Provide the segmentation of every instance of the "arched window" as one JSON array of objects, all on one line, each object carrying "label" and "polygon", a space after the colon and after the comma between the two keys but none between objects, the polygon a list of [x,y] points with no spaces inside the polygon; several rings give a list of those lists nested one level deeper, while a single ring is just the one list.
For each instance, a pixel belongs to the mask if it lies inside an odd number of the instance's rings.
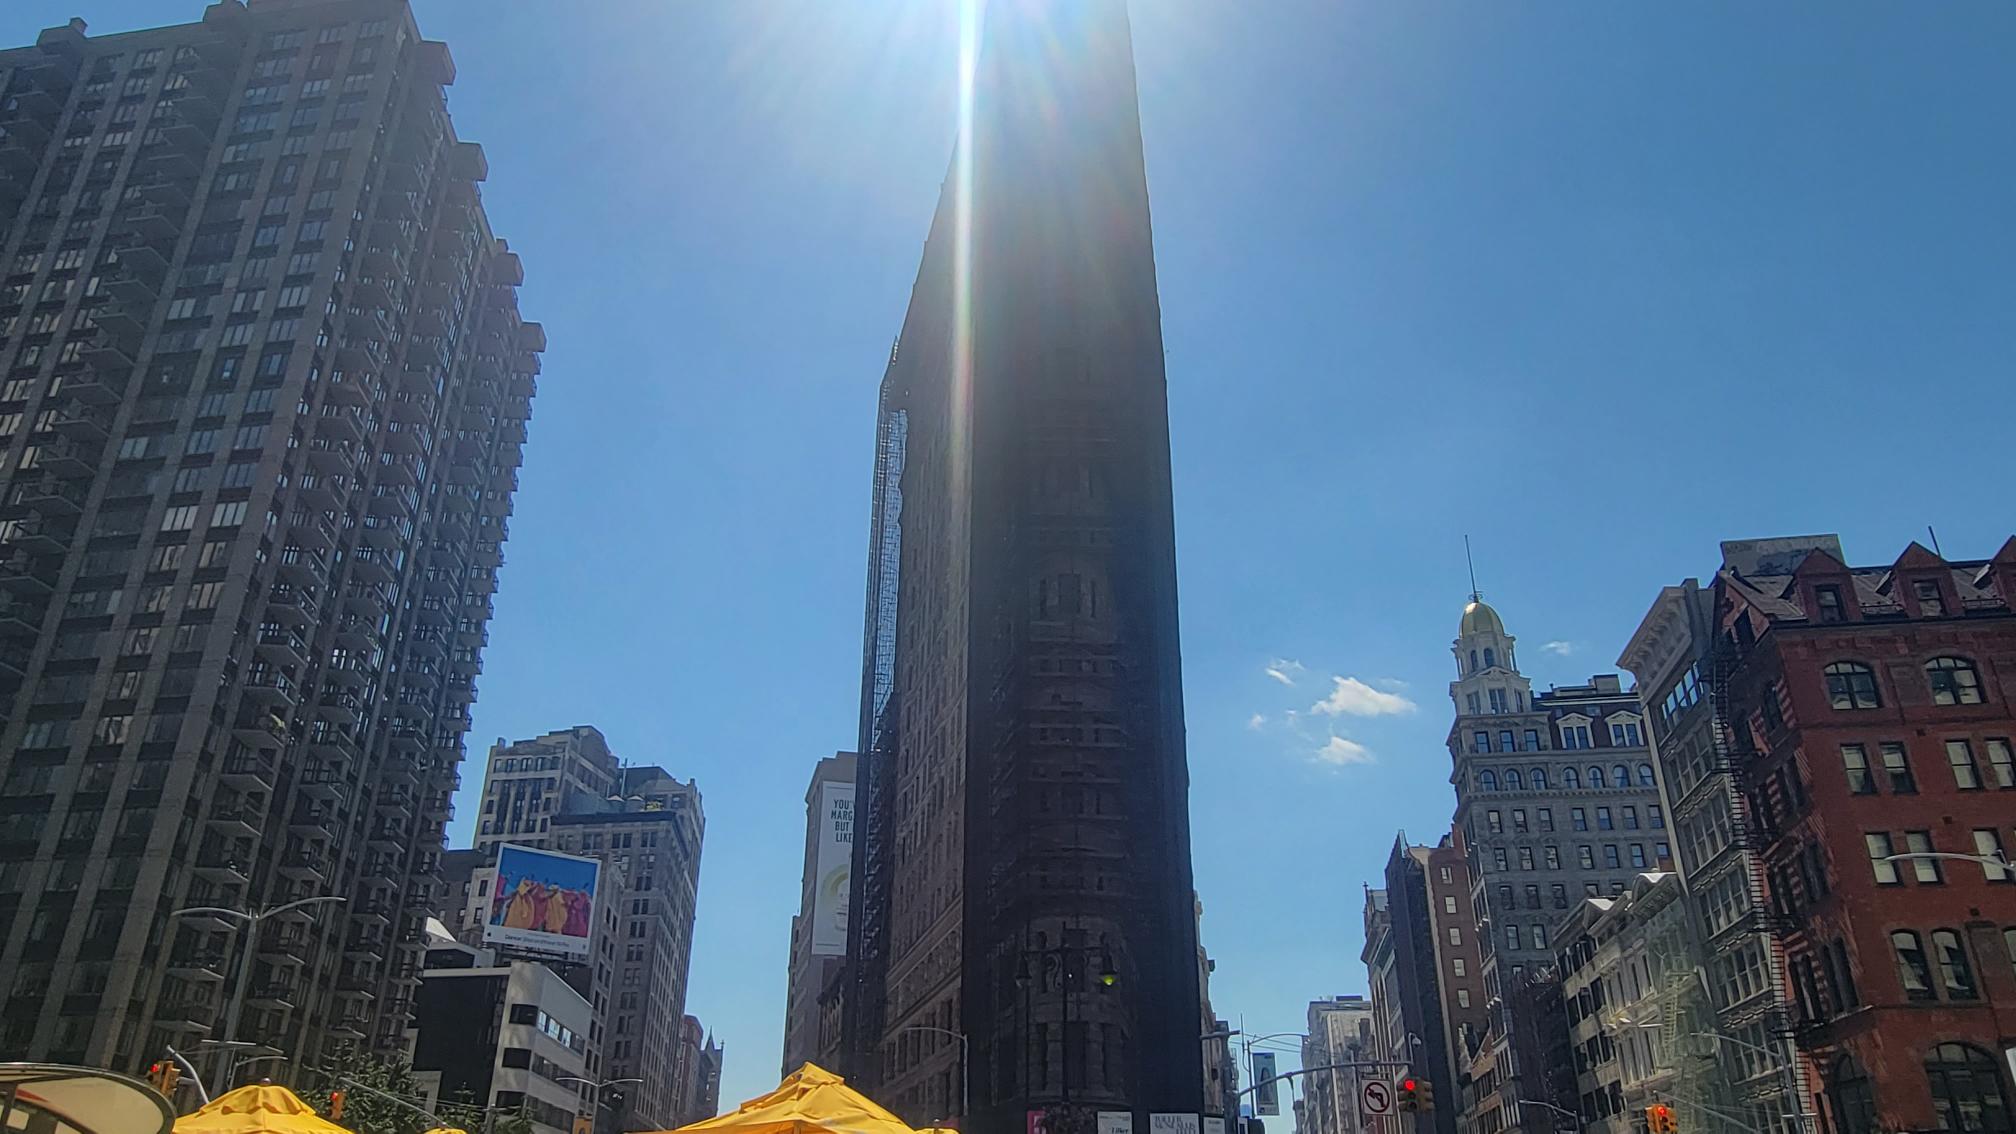
[{"label": "arched window", "polygon": [[1622,788],[1630,786],[1631,782],[1628,768],[1621,763],[1612,768],[1612,783],[1614,787]]},{"label": "arched window", "polygon": [[1473,648],[1469,654],[1470,672],[1474,673],[1479,669],[1478,654],[1477,650]]},{"label": "arched window", "polygon": [[1881,703],[1874,671],[1869,666],[1856,662],[1843,662],[1829,664],[1824,671],[1828,691],[1833,708],[1839,710],[1881,708]]},{"label": "arched window", "polygon": [[1523,790],[1523,780],[1522,773],[1516,768],[1507,768],[1504,774],[1504,782],[1507,790]]},{"label": "arched window", "polygon": [[1488,769],[1484,769],[1478,773],[1478,781],[1480,789],[1486,791],[1495,791],[1498,787],[1498,781],[1495,771]]},{"label": "arched window", "polygon": [[1949,929],[1935,929],[1931,935],[1933,949],[1947,1000],[1973,1000],[1978,996],[1974,978],[1964,945],[1958,933]]},{"label": "arched window", "polygon": [[1545,769],[1540,767],[1533,767],[1530,772],[1529,781],[1534,790],[1546,790],[1548,786],[1548,780]]},{"label": "arched window", "polygon": [[1835,1064],[1829,1088],[1839,1134],[1877,1134],[1872,1081],[1865,1068],[1850,1054],[1843,1054]]},{"label": "arched window", "polygon": [[1593,765],[1588,768],[1588,786],[1592,788],[1601,788],[1605,786],[1604,771],[1598,766]]},{"label": "arched window", "polygon": [[1979,704],[1983,699],[1978,672],[1971,661],[1957,657],[1940,657],[1928,662],[1925,668],[1934,703],[1938,705]]},{"label": "arched window", "polygon": [[1577,769],[1571,766],[1563,769],[1563,786],[1568,789],[1577,789],[1581,786]]},{"label": "arched window", "polygon": [[1483,656],[1484,666],[1488,669],[1496,666],[1495,652],[1492,648],[1486,647],[1483,652]]},{"label": "arched window", "polygon": [[1945,1043],[1930,1049],[1924,1062],[1933,1101],[1936,1121],[1934,1129],[1952,1134],[2010,1134],[2013,1128],[2008,1103],[2003,1090],[2000,1071],[1994,1059],[1986,1052],[1967,1044]]},{"label": "arched window", "polygon": [[1653,767],[1648,763],[1641,763],[1637,769],[1637,784],[1642,787],[1656,787],[1656,780]]}]

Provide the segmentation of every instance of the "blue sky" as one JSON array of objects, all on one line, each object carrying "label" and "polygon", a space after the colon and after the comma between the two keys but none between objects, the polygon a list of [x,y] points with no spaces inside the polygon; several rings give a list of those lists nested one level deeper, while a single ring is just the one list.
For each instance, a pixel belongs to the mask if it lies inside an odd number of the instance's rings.
[{"label": "blue sky", "polygon": [[[1857,562],[1888,561],[1930,524],[1955,556],[1988,556],[2012,530],[2008,431],[2016,405],[2016,214],[2008,206],[2016,112],[2016,9],[1988,4],[1581,6],[1157,0],[1134,7],[1171,393],[1196,864],[1218,1008],[1256,1032],[1299,1028],[1306,999],[1362,989],[1359,886],[1379,870],[1397,827],[1425,841],[1447,827],[1448,647],[1466,591],[1462,535],[1539,686],[1606,671],[1659,585],[1713,570],[1718,539],[1838,530]],[[709,819],[690,1007],[728,1044],[724,1104],[775,1084],[789,915],[797,903],[804,785],[814,761],[855,736],[873,401],[952,145],[955,26],[945,0],[624,0],[585,6],[418,0],[425,34],[448,40],[461,72],[450,101],[459,132],[487,147],[489,215],[527,264],[521,305],[550,335],[470,748],[576,723],[597,723],[625,757],[698,778]],[[99,33],[199,15],[200,0],[11,0],[0,9],[0,43],[82,14]],[[1351,677],[1338,707],[1396,712],[1311,712]]]}]

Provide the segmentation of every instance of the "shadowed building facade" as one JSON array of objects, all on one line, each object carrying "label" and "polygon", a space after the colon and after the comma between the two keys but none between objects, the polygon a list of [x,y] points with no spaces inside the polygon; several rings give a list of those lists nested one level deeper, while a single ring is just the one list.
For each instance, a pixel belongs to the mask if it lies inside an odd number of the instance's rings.
[{"label": "shadowed building facade", "polygon": [[1200,1112],[1200,997],[1188,833],[1165,375],[1128,22],[1119,2],[1007,0],[990,5],[978,52],[971,117],[943,195],[880,400],[866,634],[855,875],[845,1022],[849,1077],[912,1122],[951,1117],[970,1092],[969,1130],[1021,1130],[1037,1109],[1052,1130],[1091,1129],[1095,1111],[1132,1111],[1142,1131],[1151,1112]]}]

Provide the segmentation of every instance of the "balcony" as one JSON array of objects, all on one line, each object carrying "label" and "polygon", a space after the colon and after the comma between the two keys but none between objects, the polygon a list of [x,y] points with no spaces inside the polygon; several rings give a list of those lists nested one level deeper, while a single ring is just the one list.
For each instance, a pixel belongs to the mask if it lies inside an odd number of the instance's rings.
[{"label": "balcony", "polygon": [[359,721],[364,705],[363,699],[355,693],[333,693],[325,692],[317,704],[317,713],[325,719],[345,725],[354,725]]},{"label": "balcony", "polygon": [[112,424],[111,415],[80,400],[72,399],[61,406],[48,419],[48,427],[70,439],[101,446],[108,438]]},{"label": "balcony", "polygon": [[0,638],[32,638],[39,635],[42,622],[46,615],[46,608],[7,596],[0,596]]},{"label": "balcony", "polygon": [[244,752],[226,759],[222,767],[221,776],[224,785],[242,793],[258,791],[269,793],[273,790],[276,762],[269,756],[255,752]]},{"label": "balcony", "polygon": [[325,405],[315,419],[316,437],[339,443],[360,445],[365,434],[355,411],[337,406]]},{"label": "balcony", "polygon": [[213,848],[198,853],[194,870],[198,876],[219,885],[237,887],[245,885],[249,879],[249,862],[243,857],[233,852]]},{"label": "balcony", "polygon": [[[104,349],[84,355],[86,366],[80,370],[60,372],[58,380],[52,389],[96,405],[111,406],[123,400],[129,383],[132,360],[122,347],[108,344]],[[118,363],[121,358],[125,359],[123,367]]]},{"label": "balcony", "polygon": [[[378,675],[378,667],[369,664],[364,657],[355,655],[338,655],[330,658],[323,667],[325,689],[330,681],[351,689],[369,688]],[[325,696],[325,703],[332,699]]]},{"label": "balcony", "polygon": [[99,451],[69,438],[60,437],[44,440],[34,445],[36,467],[55,477],[69,479],[90,477],[95,471],[100,455]]},{"label": "balcony", "polygon": [[304,927],[297,925],[290,925],[279,931],[263,933],[256,952],[271,965],[279,965],[294,968],[305,964],[307,954],[313,951],[316,943],[312,934]]},{"label": "balcony", "polygon": [[60,562],[23,554],[17,554],[0,561],[0,589],[16,595],[47,596],[52,592]]},{"label": "balcony", "polygon": [[251,1006],[272,1011],[292,1011],[298,991],[292,980],[269,980],[252,985],[247,1001]]},{"label": "balcony", "polygon": [[17,503],[24,504],[41,515],[74,515],[80,512],[85,502],[86,490],[73,481],[69,481],[50,476],[46,476],[25,482],[17,495]]},{"label": "balcony", "polygon": [[285,583],[276,583],[267,596],[267,616],[299,625],[313,624],[319,617],[320,605],[310,591]]},{"label": "balcony", "polygon": [[340,835],[342,818],[333,808],[309,806],[296,809],[289,818],[289,826],[295,836],[301,839],[324,842],[337,839]]},{"label": "balcony", "polygon": [[221,837],[228,839],[257,839],[265,820],[265,809],[239,805],[213,807],[205,818],[206,824]]},{"label": "balcony", "polygon": [[185,982],[200,983],[215,983],[223,981],[226,964],[225,954],[220,950],[190,949],[172,952],[167,965],[169,974]]},{"label": "balcony", "polygon": [[312,508],[324,512],[343,512],[347,509],[351,496],[352,486],[344,474],[310,471],[302,474],[297,484],[297,489],[303,502]]},{"label": "balcony", "polygon": [[296,782],[298,790],[304,795],[326,806],[346,801],[351,791],[341,766],[334,764],[319,764],[305,770]]},{"label": "balcony", "polygon": [[259,669],[255,667],[244,682],[245,700],[250,703],[261,704],[276,711],[283,708],[289,711],[299,704],[301,692],[296,680],[284,671]]},{"label": "balcony", "polygon": [[283,669],[298,669],[306,665],[310,650],[304,637],[293,628],[275,624],[261,631],[256,640],[256,646],[260,655],[271,659]]},{"label": "balcony", "polygon": [[0,555],[12,550],[34,555],[60,553],[68,547],[74,537],[74,532],[59,529],[47,519],[39,515],[33,514],[23,518],[0,521]]},{"label": "balcony", "polygon": [[317,886],[326,879],[327,861],[323,852],[308,848],[295,848],[284,851],[275,863],[279,872],[294,881]]},{"label": "balcony", "polygon": [[305,549],[326,553],[334,547],[337,541],[337,532],[328,519],[321,514],[297,508],[289,513],[287,518],[290,526],[290,536],[294,543]]}]

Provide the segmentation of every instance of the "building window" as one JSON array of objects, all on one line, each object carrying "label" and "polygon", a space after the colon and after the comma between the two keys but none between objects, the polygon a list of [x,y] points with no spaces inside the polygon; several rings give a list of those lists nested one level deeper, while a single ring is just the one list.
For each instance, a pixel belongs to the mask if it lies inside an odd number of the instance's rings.
[{"label": "building window", "polygon": [[1496,791],[1498,787],[1496,772],[1488,768],[1478,772],[1478,782],[1480,790],[1487,791]]},{"label": "building window", "polygon": [[[1912,859],[1913,874],[1918,882],[1926,884],[1939,884],[1943,882],[1940,860],[1927,858]],[[1907,831],[1906,836],[1907,853],[1926,854],[1934,850],[1929,833],[1925,831]]]},{"label": "building window", "polygon": [[1448,942],[1452,946],[1461,946],[1461,931],[1459,927],[1452,926],[1447,929]]},{"label": "building window", "polygon": [[1554,825],[1550,808],[1543,807],[1537,810],[1538,829],[1544,833],[1550,833],[1554,831]]},{"label": "building window", "polygon": [[1931,935],[1934,952],[1947,1000],[1975,1000],[1978,994],[1968,958],[1959,934],[1951,929],[1935,929]]},{"label": "building window", "polygon": [[1830,663],[1824,671],[1828,691],[1833,708],[1839,710],[1875,709],[1882,707],[1874,672],[1870,667],[1857,662],[1844,662]]},{"label": "building window", "polygon": [[1550,844],[1544,847],[1544,858],[1545,868],[1549,870],[1560,870],[1560,855],[1558,847]]},{"label": "building window", "polygon": [[1466,962],[1462,957],[1452,958],[1451,965],[1451,969],[1452,975],[1459,977],[1466,975]]},{"label": "building window", "polygon": [[1503,834],[1502,814],[1498,810],[1487,810],[1487,831],[1492,834]]},{"label": "building window", "polygon": [[[1525,749],[1529,751],[1539,751],[1541,747],[1538,730],[1527,729],[1523,733]],[[1540,774],[1536,769],[1536,778]]]},{"label": "building window", "polygon": [[1524,790],[1523,774],[1517,768],[1507,768],[1504,773],[1504,781],[1506,789],[1512,791]]},{"label": "building window", "polygon": [[1901,986],[1908,999],[1923,1001],[1936,999],[1932,986],[1931,970],[1917,933],[1906,930],[1897,930],[1890,934]]},{"label": "building window", "polygon": [[1492,849],[1495,869],[1499,872],[1505,872],[1508,868],[1508,857],[1506,847],[1497,847]]},{"label": "building window", "polygon": [[1989,738],[1985,743],[1991,764],[1991,777],[1995,787],[2002,789],[2016,787],[2016,758],[2012,758],[2012,749],[2008,740],[1999,738]]},{"label": "building window", "polygon": [[1506,925],[1504,934],[1506,947],[1511,950],[1518,950],[1521,946],[1521,935],[1518,925]]},{"label": "building window", "polygon": [[1664,829],[1665,825],[1662,808],[1657,805],[1650,805],[1648,809],[1649,826],[1653,829]]},{"label": "building window", "polygon": [[1964,791],[1979,790],[1982,785],[1970,744],[1964,740],[1949,740],[1944,744],[1957,789]]},{"label": "building window", "polygon": [[1875,782],[1868,763],[1865,746],[1859,744],[1845,744],[1840,748],[1849,790],[1854,794],[1875,794]]},{"label": "building window", "polygon": [[1870,1075],[1852,1055],[1843,1054],[1835,1063],[1829,1086],[1838,1134],[1878,1134],[1873,1087]]},{"label": "building window", "polygon": [[1648,763],[1640,763],[1637,768],[1637,782],[1639,787],[1651,788],[1656,786],[1656,775],[1652,765]]},{"label": "building window", "polygon": [[1823,623],[1837,623],[1845,620],[1845,611],[1841,589],[1837,586],[1824,585],[1815,587],[1816,603],[1819,621]]},{"label": "building window", "polygon": [[1585,808],[1577,807],[1571,809],[1571,828],[1576,831],[1587,831],[1589,827]]},{"label": "building window", "polygon": [[1577,849],[1578,863],[1583,870],[1594,869],[1595,863],[1593,847],[1589,845],[1579,845]]},{"label": "building window", "polygon": [[1445,914],[1453,914],[1457,913],[1457,905],[1455,897],[1445,895],[1443,899],[1443,906]]},{"label": "building window", "polygon": [[1882,885],[1899,885],[1900,879],[1895,863],[1887,860],[1893,853],[1893,845],[1889,833],[1865,833],[1865,842],[1871,862],[1875,881]]},{"label": "building window", "polygon": [[1885,771],[1889,780],[1890,790],[1896,794],[1916,794],[1915,778],[1910,767],[1906,750],[1903,744],[1894,742],[1884,742],[1880,746]]},{"label": "building window", "polygon": [[[1972,833],[1976,855],[2006,861],[1999,832],[1994,829],[1974,829]],[[1997,866],[1984,862],[1982,866],[1985,880],[1989,882],[2003,882],[2016,881],[2016,873],[2009,868]]]},{"label": "building window", "polygon": [[1921,616],[1932,617],[1943,616],[1946,612],[1942,594],[1938,583],[1933,580],[1916,580],[1913,584],[1914,595],[1919,606]]},{"label": "building window", "polygon": [[1551,884],[1550,892],[1553,908],[1558,909],[1567,909],[1567,898],[1565,884]]},{"label": "building window", "polygon": [[1598,807],[1596,811],[1597,821],[1597,829],[1605,831],[1612,830],[1614,825],[1610,807]]},{"label": "building window", "polygon": [[1950,1134],[2009,1134],[2016,1126],[2011,1120],[2009,1105],[2002,1086],[2002,1074],[1993,1057],[1986,1052],[1966,1044],[1946,1043],[1934,1047],[1926,1056],[1925,1067],[1937,1121],[1933,1129]]},{"label": "building window", "polygon": [[1587,785],[1594,790],[1606,787],[1603,770],[1598,766],[1593,765],[1588,768]]},{"label": "building window", "polygon": [[1617,869],[1621,867],[1621,859],[1618,846],[1614,844],[1605,844],[1603,848],[1604,865],[1612,869]]},{"label": "building window", "polygon": [[[1518,750],[1513,731],[1508,730],[1501,730],[1498,739],[1501,751],[1510,752]],[[1509,773],[1515,776],[1519,774],[1515,770]]]},{"label": "building window", "polygon": [[1470,992],[1466,989],[1461,989],[1457,990],[1458,1006],[1466,1009],[1471,1006],[1470,999]]},{"label": "building window", "polygon": [[1562,772],[1564,789],[1580,789],[1579,772],[1573,767],[1566,767]]},{"label": "building window", "polygon": [[1507,703],[1504,690],[1496,688],[1487,690],[1490,711],[1494,714],[1503,714],[1507,712]]},{"label": "building window", "polygon": [[1491,753],[1490,734],[1485,731],[1476,731],[1473,737],[1473,748],[1476,753]]},{"label": "building window", "polygon": [[1979,704],[1983,700],[1978,672],[1970,661],[1957,657],[1940,657],[1928,662],[1925,668],[1934,703],[1938,705]]}]

